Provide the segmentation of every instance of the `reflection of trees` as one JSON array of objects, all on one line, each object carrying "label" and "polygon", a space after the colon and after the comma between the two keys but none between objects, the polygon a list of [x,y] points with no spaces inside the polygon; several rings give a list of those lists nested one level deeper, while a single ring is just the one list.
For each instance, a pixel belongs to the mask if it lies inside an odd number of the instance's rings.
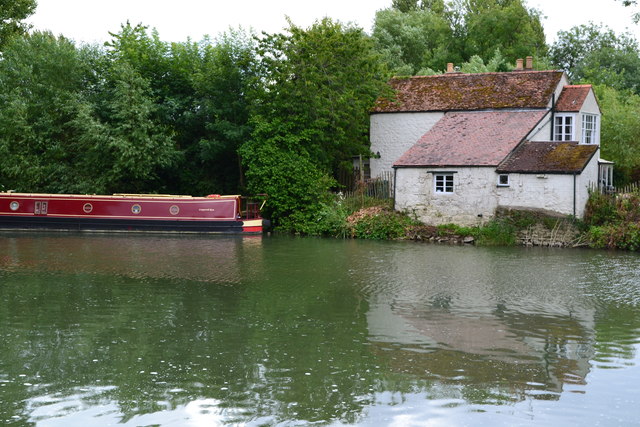
[{"label": "reflection of trees", "polygon": [[[46,272],[29,273],[27,264],[34,263],[41,269],[40,255],[14,250],[12,261],[18,263],[11,273],[2,273],[3,285],[0,289],[0,336],[3,340],[0,375],[6,375],[7,385],[1,389],[0,417],[5,420],[17,415],[21,424],[30,417],[28,403],[44,395],[61,401],[71,396],[86,402],[116,402],[123,422],[140,415],[184,406],[199,398],[217,402],[224,419],[244,420],[271,415],[274,419],[316,421],[339,419],[354,423],[365,404],[357,398],[368,394],[372,383],[374,358],[366,344],[366,319],[349,284],[336,278],[341,274],[333,253],[321,253],[312,244],[301,252],[267,264],[259,264],[261,247],[242,248],[232,242],[230,249],[236,258],[246,258],[261,270],[246,272],[251,280],[217,281],[215,276],[198,275],[197,281],[179,279],[179,272],[168,278],[164,277],[93,274],[83,268],[78,270],[49,266]],[[173,261],[158,257],[162,271]],[[310,268],[310,259],[319,262]],[[96,246],[88,252],[99,253]],[[236,268],[252,269],[245,265]]]},{"label": "reflection of trees", "polygon": [[597,366],[604,366],[611,367],[613,362],[619,359],[632,361],[636,356],[638,345],[640,341],[640,309],[637,307],[615,303],[610,303],[599,307],[596,317],[596,331],[595,355],[594,359]]}]

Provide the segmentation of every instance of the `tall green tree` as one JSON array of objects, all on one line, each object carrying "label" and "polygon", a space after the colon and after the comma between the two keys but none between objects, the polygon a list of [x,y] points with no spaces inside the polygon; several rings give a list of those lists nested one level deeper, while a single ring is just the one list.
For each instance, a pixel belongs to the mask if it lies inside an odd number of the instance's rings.
[{"label": "tall green tree", "polygon": [[595,89],[599,104],[602,111],[601,136],[602,144],[602,157],[615,162],[615,180],[618,185],[640,181],[640,120],[640,95],[631,93],[627,90],[620,90],[604,85],[597,85]]},{"label": "tall green tree", "polygon": [[163,189],[159,174],[172,165],[175,157],[170,129],[153,119],[158,106],[150,91],[148,81],[141,77],[128,63],[106,57],[103,51],[96,47],[86,46],[79,48],[63,37],[56,37],[49,33],[36,32],[30,35],[12,38],[5,48],[0,66],[0,175],[0,183],[6,188],[28,191],[61,192],[94,192],[138,191],[153,192]]},{"label": "tall green tree", "polygon": [[[186,182],[201,192],[236,192],[244,187],[239,146],[250,138],[252,127],[249,121],[250,108],[252,104],[251,87],[255,82],[256,70],[256,61],[254,40],[244,32],[231,30],[216,39],[213,43],[205,42],[200,45],[200,66],[190,69],[185,69],[194,90],[194,97],[190,106],[183,115],[184,127],[179,129],[180,145],[186,153],[185,157],[192,166],[192,179]],[[174,53],[174,57],[180,57]]]},{"label": "tall green tree", "polygon": [[513,63],[518,58],[523,58],[529,55],[542,57],[546,55],[547,49],[543,27],[541,21],[541,14],[538,10],[527,8],[524,0],[467,0],[464,4],[464,25],[466,29],[466,35],[463,48],[468,56],[477,55],[487,60],[492,56],[496,49],[500,50],[505,57]]},{"label": "tall green tree", "polygon": [[[87,92],[95,80],[92,70],[91,62],[95,55],[92,48],[77,49],[71,42],[63,37],[56,37],[46,32],[36,32],[30,35],[12,38],[5,47],[0,65],[0,184],[7,188],[29,191],[81,191],[91,189],[91,185],[78,177],[85,175],[77,167],[91,149],[79,142],[87,142],[93,138],[83,139],[82,132],[89,130],[72,126],[80,114],[92,110]],[[94,165],[89,170],[93,171]]]},{"label": "tall green tree", "polygon": [[443,70],[448,62],[462,62],[463,56],[454,49],[454,34],[449,19],[445,14],[426,9],[421,9],[416,6],[412,8],[391,8],[377,12],[375,23],[372,34],[378,49],[391,69],[398,75],[424,74],[426,69]]},{"label": "tall green tree", "polygon": [[612,30],[601,25],[589,24],[574,27],[567,31],[560,31],[556,41],[550,49],[551,60],[566,71],[574,82],[587,82],[595,84],[604,84],[620,90],[630,90],[635,93],[640,93],[640,49],[636,40],[629,34],[618,35]]},{"label": "tall green tree", "polygon": [[105,157],[103,158],[104,170],[108,191],[135,192],[151,192],[163,190],[164,184],[158,180],[162,171],[174,165],[177,154],[170,129],[153,118],[158,105],[150,92],[150,83],[141,76],[126,62],[115,61],[110,68],[107,80],[104,122],[109,127],[109,139],[100,147]]},{"label": "tall green tree", "polygon": [[287,30],[288,34],[271,34],[260,40],[258,50],[261,57],[261,78],[265,88],[258,98],[256,113],[268,119],[284,119],[289,124],[285,131],[297,135],[302,146],[321,169],[333,173],[355,156],[368,153],[368,110],[386,85],[387,75],[381,65],[370,38],[360,29],[325,18],[316,22],[307,30],[291,24]]},{"label": "tall green tree", "polygon": [[2,49],[10,38],[16,35],[20,35],[25,34],[29,26],[22,21],[34,13],[37,5],[37,0],[0,0],[0,49]]},{"label": "tall green tree", "polygon": [[213,41],[207,38],[200,42],[169,43],[162,41],[156,31],[150,31],[143,25],[132,26],[127,22],[108,44],[109,56],[112,61],[124,62],[149,83],[149,94],[154,98],[156,106],[150,113],[150,119],[171,131],[179,154],[176,166],[162,174],[169,186],[168,191],[195,194],[237,192],[241,183],[241,169],[237,151],[240,144],[248,138],[250,127],[248,123],[250,101],[246,98],[254,75],[255,52],[252,39],[242,31],[230,31]]},{"label": "tall green tree", "polygon": [[547,50],[540,12],[535,9],[527,8],[523,0],[461,0],[437,1],[397,0],[390,8],[377,12],[372,34],[378,47],[393,70],[398,74],[420,74],[433,70],[444,70],[448,61],[458,64],[470,61],[473,56],[477,56],[487,62],[495,56],[496,49],[500,51],[508,63],[515,63],[516,58],[523,58],[530,55],[539,58],[545,57]]},{"label": "tall green tree", "polygon": [[[287,33],[266,35],[259,41],[258,50],[261,60],[259,77],[263,89],[257,95],[252,120],[256,128],[250,140],[241,149],[250,192],[269,192],[271,208],[275,221],[281,221],[292,213],[286,200],[308,200],[300,207],[302,216],[308,219],[317,209],[329,181],[323,178],[337,173],[342,168],[350,168],[353,156],[368,154],[368,111],[377,97],[386,85],[387,76],[374,50],[372,41],[361,29],[326,19],[315,22],[309,29],[303,29],[290,23]],[[291,195],[286,199],[279,199],[284,194]]]}]

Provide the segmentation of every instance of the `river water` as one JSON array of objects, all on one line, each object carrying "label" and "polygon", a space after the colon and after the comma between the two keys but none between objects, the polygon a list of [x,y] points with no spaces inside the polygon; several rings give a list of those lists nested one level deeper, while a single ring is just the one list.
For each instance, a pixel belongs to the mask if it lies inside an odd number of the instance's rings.
[{"label": "river water", "polygon": [[1,234],[0,239],[0,425],[39,426],[241,426],[300,425],[425,426],[638,425],[640,413],[640,255],[634,253],[560,249],[484,248],[397,242],[382,242],[282,237],[230,237],[52,234]]}]

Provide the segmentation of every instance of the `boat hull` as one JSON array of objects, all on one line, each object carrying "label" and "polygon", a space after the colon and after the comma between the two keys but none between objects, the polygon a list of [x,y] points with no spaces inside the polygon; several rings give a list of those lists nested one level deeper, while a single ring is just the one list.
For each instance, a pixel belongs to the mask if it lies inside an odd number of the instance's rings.
[{"label": "boat hull", "polygon": [[0,229],[9,230],[45,230],[107,232],[142,232],[223,233],[259,234],[263,232],[263,221],[260,217],[242,218],[240,196],[219,196],[204,198],[177,196],[116,195],[110,196],[26,194],[12,193],[0,193]]}]

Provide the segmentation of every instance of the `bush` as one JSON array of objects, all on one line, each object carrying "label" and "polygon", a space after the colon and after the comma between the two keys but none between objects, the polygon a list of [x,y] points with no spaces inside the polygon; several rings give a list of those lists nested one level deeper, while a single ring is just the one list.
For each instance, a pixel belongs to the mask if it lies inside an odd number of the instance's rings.
[{"label": "bush", "polygon": [[507,221],[499,219],[496,219],[489,222],[485,225],[476,229],[474,236],[477,245],[488,246],[513,246],[516,242],[516,227]]},{"label": "bush", "polygon": [[585,224],[592,226],[598,226],[618,221],[619,219],[618,212],[615,201],[615,196],[602,194],[598,191],[594,191],[589,193],[590,195],[585,210]]},{"label": "bush", "polygon": [[640,250],[640,194],[636,192],[612,195],[604,195],[598,192],[592,192],[588,201],[585,216],[585,223],[589,226],[587,234],[591,247],[597,248],[620,249],[635,251]]},{"label": "bush", "polygon": [[589,238],[591,243],[591,247],[597,248],[618,249],[636,251],[640,250],[640,224],[636,223],[621,223],[602,226],[592,226],[589,230]]},{"label": "bush", "polygon": [[319,210],[308,217],[304,218],[298,218],[295,212],[289,219],[292,223],[290,228],[299,233],[308,235],[321,236],[340,237],[344,238],[348,236],[350,232],[347,225],[347,221],[350,211],[337,196],[333,196],[332,200],[321,203]]},{"label": "bush", "polygon": [[241,147],[240,152],[245,166],[249,192],[253,194],[267,193],[268,197],[264,214],[272,220],[277,230],[306,233],[310,226],[316,222],[318,213],[331,201],[329,189],[336,182],[315,165],[307,153],[297,145],[295,139],[275,136],[270,138],[249,140]]},{"label": "bush", "polygon": [[405,214],[393,211],[378,206],[360,210],[349,216],[347,220],[351,237],[365,239],[382,240],[399,239],[405,237],[407,228],[417,223]]}]

